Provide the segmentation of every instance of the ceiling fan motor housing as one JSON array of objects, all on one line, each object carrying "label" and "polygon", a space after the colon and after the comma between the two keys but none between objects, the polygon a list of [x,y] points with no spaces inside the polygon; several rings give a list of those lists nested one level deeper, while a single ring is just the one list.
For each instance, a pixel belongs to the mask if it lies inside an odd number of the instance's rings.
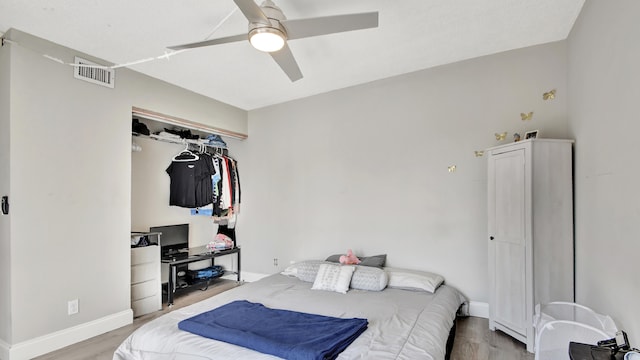
[{"label": "ceiling fan motor housing", "polygon": [[264,14],[269,20],[270,24],[266,24],[259,22],[249,22],[249,39],[254,34],[259,32],[263,32],[265,27],[266,28],[278,31],[282,34],[283,39],[287,39],[287,33],[285,29],[280,22],[287,19],[279,7],[275,5],[271,0],[267,0],[262,3],[260,8]]}]

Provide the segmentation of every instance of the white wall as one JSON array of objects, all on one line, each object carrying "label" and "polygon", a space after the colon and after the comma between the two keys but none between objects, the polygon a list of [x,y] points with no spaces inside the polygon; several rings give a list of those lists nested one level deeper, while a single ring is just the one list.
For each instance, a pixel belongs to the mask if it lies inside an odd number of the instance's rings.
[{"label": "white wall", "polygon": [[[126,69],[117,69],[115,90],[74,79],[70,67],[48,60],[40,55],[45,54],[73,63],[73,55],[93,58],[11,29],[6,35],[16,43],[10,45],[10,145],[5,138],[0,138],[2,149],[10,146],[9,157],[10,194],[12,199],[11,232],[10,305],[11,323],[1,327],[10,331],[4,338],[18,358],[26,358],[84,336],[91,336],[94,329],[109,330],[108,326],[93,326],[104,320],[130,314],[130,281],[131,181],[131,109],[135,106],[241,133],[247,133],[247,115],[245,111],[229,106]],[[67,316],[67,301],[78,298],[80,313]],[[7,232],[5,223],[0,223],[2,234]],[[75,336],[64,337],[64,332],[75,332]],[[65,338],[52,345],[50,339]],[[8,71],[3,61],[3,75]],[[3,251],[7,242],[3,239]]]},{"label": "white wall", "polygon": [[[125,310],[128,306],[122,284],[128,277],[124,255],[126,248],[118,243],[128,225],[127,211],[121,211],[129,202],[128,187],[117,178],[129,175],[127,161],[112,161],[125,157],[127,145],[119,134],[128,130],[124,122],[112,121],[120,116],[118,107],[102,106],[116,101],[114,91],[69,79],[69,71],[58,71],[58,64],[32,55],[29,51],[12,45],[13,52],[11,93],[12,99],[10,167],[12,208],[12,297],[12,331],[14,343]],[[79,299],[80,313],[74,316],[67,316],[67,300]],[[78,101],[70,103],[69,99],[75,97]]]},{"label": "white wall", "polygon": [[640,194],[637,181],[640,175],[636,138],[640,130],[640,123],[637,119],[637,105],[640,98],[640,49],[638,45],[640,2],[633,0],[587,1],[569,37],[568,44],[570,131],[577,140],[575,157],[576,219],[576,289],[577,301],[612,316],[620,328],[629,332],[631,344],[637,347],[640,345],[640,281],[637,258],[640,253]]},{"label": "white wall", "polygon": [[[486,158],[474,156],[474,152],[498,144],[493,133],[508,131],[508,142],[515,131],[539,129],[542,137],[566,137],[566,50],[564,41],[475,59],[256,110],[249,112],[250,132],[243,165],[243,224],[237,228],[244,245],[243,266],[256,272],[273,272],[295,260],[324,257],[351,249],[360,255],[388,254],[388,265],[425,269],[443,274],[448,282],[462,290],[473,301],[487,302],[487,243]],[[557,88],[557,100],[543,102],[542,93]],[[532,122],[522,122],[520,112],[535,112]],[[449,165],[457,165],[457,172],[448,173]],[[273,267],[273,258],[278,258],[280,267]]]}]

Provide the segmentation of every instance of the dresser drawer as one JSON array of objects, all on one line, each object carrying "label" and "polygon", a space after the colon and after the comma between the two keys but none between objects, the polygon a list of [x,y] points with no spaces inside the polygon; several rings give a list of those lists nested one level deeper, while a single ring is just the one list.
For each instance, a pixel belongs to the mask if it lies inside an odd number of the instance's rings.
[{"label": "dresser drawer", "polygon": [[131,288],[131,301],[139,300],[144,298],[153,296],[157,294],[161,291],[161,287],[160,283],[157,278],[153,280],[147,281],[132,285]]},{"label": "dresser drawer", "polygon": [[146,263],[144,264],[136,265],[131,267],[131,285],[151,280],[158,279],[160,274],[159,263]]},{"label": "dresser drawer", "polygon": [[156,262],[160,263],[160,251],[159,247],[155,245],[145,247],[133,248],[131,250],[131,266],[145,263]]},{"label": "dresser drawer", "polygon": [[135,317],[150,313],[156,311],[161,310],[162,308],[161,297],[159,293],[155,296],[149,297],[134,301],[132,301],[131,306]]}]

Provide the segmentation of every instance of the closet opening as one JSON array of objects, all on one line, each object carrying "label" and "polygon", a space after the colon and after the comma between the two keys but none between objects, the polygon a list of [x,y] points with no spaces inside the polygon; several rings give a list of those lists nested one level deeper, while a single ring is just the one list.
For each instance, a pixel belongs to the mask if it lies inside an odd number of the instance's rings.
[{"label": "closet opening", "polygon": [[[171,205],[174,200],[171,193],[171,166],[175,165],[174,160],[191,153],[195,155],[201,154],[217,159],[225,159],[237,169],[237,163],[233,157],[233,145],[247,138],[245,134],[240,134],[175,117],[133,107],[132,112],[131,195],[131,232],[148,232],[153,228],[184,224],[188,225],[187,243],[190,248],[205,246],[214,241],[219,232],[232,233],[234,242],[237,214],[240,208],[239,178],[237,174],[237,191],[229,195],[225,190],[225,208],[215,207],[215,201],[209,206],[181,206]],[[237,271],[240,267],[235,256],[224,256],[216,259],[215,263],[222,266],[230,272]],[[166,290],[169,274],[169,267],[163,263],[160,267],[160,278],[163,285],[163,301],[166,301]],[[190,263],[184,271],[200,269],[212,265],[207,261]],[[233,171],[232,167],[223,168],[230,176]],[[232,273],[223,279],[237,280]],[[179,280],[174,278],[173,284],[180,284]],[[235,245],[241,245],[241,240]],[[203,205],[199,203],[192,205]]]}]

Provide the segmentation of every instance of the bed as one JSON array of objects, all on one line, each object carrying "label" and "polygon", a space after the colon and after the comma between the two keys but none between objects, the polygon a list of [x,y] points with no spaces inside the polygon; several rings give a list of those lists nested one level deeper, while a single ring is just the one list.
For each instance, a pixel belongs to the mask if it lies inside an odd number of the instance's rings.
[{"label": "bed", "polygon": [[341,318],[362,318],[368,320],[368,327],[336,358],[341,360],[354,359],[444,359],[451,346],[456,313],[466,299],[454,288],[444,284],[440,276],[428,273],[399,269],[356,266],[345,293],[331,289],[318,289],[318,280],[323,269],[337,265],[327,265],[325,261],[301,262],[288,268],[285,272],[268,276],[258,281],[242,285],[192,305],[166,314],[142,326],[133,333],[118,347],[113,356],[113,360],[172,359],[279,359],[274,356],[231,344],[196,335],[178,328],[179,322],[238,300],[261,304],[268,308],[291,310],[297,312]]}]

